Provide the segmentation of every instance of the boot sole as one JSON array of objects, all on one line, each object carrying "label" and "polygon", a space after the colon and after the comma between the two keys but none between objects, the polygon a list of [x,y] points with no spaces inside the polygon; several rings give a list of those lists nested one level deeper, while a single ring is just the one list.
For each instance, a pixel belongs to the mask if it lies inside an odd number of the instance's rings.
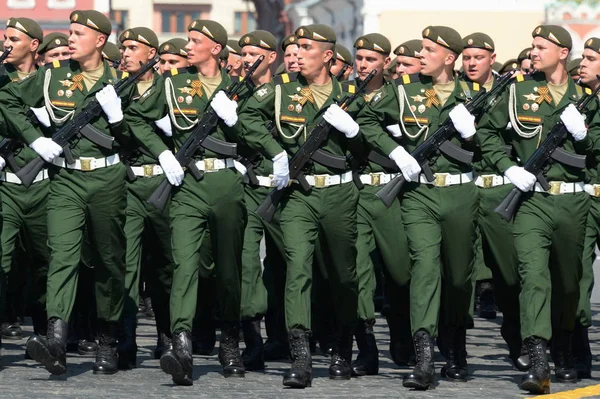
[{"label": "boot sole", "polygon": [[312,386],[312,381],[310,381],[310,380],[305,383],[297,379],[284,379],[283,384],[283,385],[287,387],[301,389]]},{"label": "boot sole", "polygon": [[10,336],[2,335],[2,339],[7,340],[19,340],[23,339],[23,336],[16,336],[8,335]]},{"label": "boot sole", "polygon": [[58,359],[54,359],[47,348],[39,342],[35,341],[29,341],[26,346],[26,349],[32,359],[42,364],[46,369],[49,372],[53,375],[62,375],[66,374],[66,365],[64,366],[58,363]]},{"label": "boot sole", "polygon": [[160,360],[160,365],[162,370],[167,374],[171,375],[174,383],[178,385],[189,386],[193,385],[193,381],[186,378],[185,372],[179,361],[172,356],[163,356]]},{"label": "boot sole", "polygon": [[334,380],[350,380],[351,378],[351,376],[350,375],[346,376],[335,376],[329,375],[329,379]]},{"label": "boot sole", "polygon": [[115,374],[119,371],[117,370],[93,370],[93,374],[100,375],[110,375]]},{"label": "boot sole", "polygon": [[536,394],[540,395],[545,394],[549,394],[550,392],[550,387],[549,385],[545,386],[542,386],[532,381],[526,381],[521,383],[520,388],[533,394]]},{"label": "boot sole", "polygon": [[433,382],[427,383],[421,383],[415,380],[411,379],[403,381],[403,387],[408,388],[412,388],[418,390],[422,390],[435,389],[435,386]]}]

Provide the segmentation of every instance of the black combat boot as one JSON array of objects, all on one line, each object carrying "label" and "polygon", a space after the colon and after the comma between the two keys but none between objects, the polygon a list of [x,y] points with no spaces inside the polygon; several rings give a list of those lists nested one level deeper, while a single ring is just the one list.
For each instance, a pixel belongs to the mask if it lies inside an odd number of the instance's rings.
[{"label": "black combat boot", "polygon": [[93,374],[115,374],[118,370],[117,338],[118,322],[99,320],[98,324],[99,332],[99,343],[96,357],[96,361],[93,370]]},{"label": "black combat boot", "polygon": [[441,370],[441,376],[449,379],[453,381],[457,381],[466,382],[468,376],[466,355],[467,357],[466,346],[466,327],[446,326],[448,341],[446,351],[446,363]]},{"label": "black combat boot", "polygon": [[377,375],[378,373],[379,364],[378,349],[374,335],[373,326],[376,320],[372,319],[367,321],[360,320],[355,331],[356,342],[359,350],[356,360],[352,364],[352,371],[354,376]]},{"label": "black combat boot", "polygon": [[261,326],[260,319],[255,320],[242,320],[242,326],[243,334],[246,347],[242,353],[242,358],[243,364],[246,370],[262,370],[265,368],[264,355],[264,346],[261,334]]},{"label": "black combat boot", "polygon": [[554,329],[551,345],[551,352],[552,358],[555,364],[555,374],[558,382],[569,383],[576,383],[578,378],[576,368],[575,370],[572,352],[572,332]]},{"label": "black combat boot", "polygon": [[60,375],[66,373],[66,347],[68,331],[68,326],[67,321],[54,317],[48,321],[47,336],[46,338],[40,335],[31,336],[26,345],[26,349],[32,358],[40,363],[53,375]]},{"label": "black combat boot", "polygon": [[312,378],[312,360],[309,341],[310,339],[310,332],[300,329],[291,329],[288,335],[288,339],[290,347],[290,353],[292,362],[291,367],[284,375],[283,380],[283,385],[292,388],[305,388],[311,386]]},{"label": "black combat boot", "polygon": [[173,346],[171,338],[165,333],[159,332],[158,334],[156,347],[154,351],[154,359],[160,359],[165,352],[173,350]]},{"label": "black combat boot", "polygon": [[346,326],[341,328],[336,338],[337,341],[334,345],[329,370],[328,369],[330,379],[343,380],[350,380],[352,373],[351,362],[352,354],[353,338],[354,328],[350,326]]},{"label": "black combat boot", "polygon": [[591,378],[591,369],[592,357],[589,340],[588,331],[588,327],[582,326],[580,322],[577,320],[574,332],[572,336],[572,344],[575,368],[577,372],[578,378],[582,379],[587,378]]},{"label": "black combat boot", "polygon": [[6,322],[2,324],[1,331],[2,338],[8,340],[19,340],[23,338],[23,332],[19,321],[17,320],[10,323]]},{"label": "black combat boot", "polygon": [[121,370],[129,370],[135,368],[137,363],[137,352],[136,335],[137,317],[129,317],[125,316],[121,322],[119,331],[118,350],[118,368]]},{"label": "black combat boot", "polygon": [[223,373],[224,377],[239,377],[243,378],[245,375],[245,370],[241,359],[239,347],[239,338],[240,330],[238,322],[229,322],[223,321],[221,329],[221,333],[219,345],[219,352],[218,356],[220,362],[223,367]]},{"label": "black combat boot", "polygon": [[495,319],[497,316],[495,299],[492,280],[483,280],[477,283],[476,291],[478,292],[479,314],[480,317],[486,319]]},{"label": "black combat boot", "polygon": [[520,331],[520,326],[516,323],[510,323],[505,319],[501,327],[501,334],[507,344],[509,351],[509,357],[515,368],[521,371],[528,371],[531,366],[528,349],[525,343],[521,340]]},{"label": "black combat boot", "polygon": [[539,395],[550,393],[550,370],[547,355],[547,342],[541,338],[532,336],[524,339],[528,349],[531,362],[531,367],[528,373],[521,379],[520,389],[527,391],[530,393]]},{"label": "black combat boot", "polygon": [[420,330],[415,333],[413,339],[415,348],[416,360],[416,364],[413,372],[403,377],[403,386],[407,388],[413,388],[419,390],[426,390],[430,388],[435,388],[434,346],[434,343],[432,338],[426,331]]},{"label": "black combat boot", "polygon": [[174,383],[180,385],[189,386],[193,384],[192,374],[193,368],[193,361],[191,335],[189,331],[179,331],[172,334],[173,351],[169,350],[165,351],[160,359],[160,365],[162,370],[166,373],[171,375]]}]

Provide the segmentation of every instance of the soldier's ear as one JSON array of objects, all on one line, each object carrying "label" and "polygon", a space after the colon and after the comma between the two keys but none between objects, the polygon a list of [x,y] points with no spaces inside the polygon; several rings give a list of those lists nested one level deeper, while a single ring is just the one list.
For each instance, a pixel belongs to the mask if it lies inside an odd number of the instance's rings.
[{"label": "soldier's ear", "polygon": [[32,39],[30,42],[29,46],[30,52],[37,52],[37,51],[39,47],[40,43],[39,39]]},{"label": "soldier's ear", "polygon": [[221,54],[222,48],[223,48],[221,44],[217,43],[212,47],[211,52],[211,54],[214,56],[219,56],[220,52]]},{"label": "soldier's ear", "polygon": [[564,47],[560,47],[559,54],[560,60],[567,60],[569,55],[570,51],[569,49]]},{"label": "soldier's ear", "polygon": [[391,58],[388,56],[386,56],[384,62],[383,69],[386,70],[388,69],[391,63]]},{"label": "soldier's ear", "polygon": [[157,50],[155,48],[151,47],[149,52],[148,57],[149,60],[154,58],[156,56]]},{"label": "soldier's ear", "polygon": [[277,59],[277,53],[274,51],[270,51],[267,57],[267,61],[269,65],[273,64]]},{"label": "soldier's ear", "polygon": [[107,41],[108,36],[107,36],[104,34],[98,33],[97,38],[96,44],[96,48],[102,49],[105,45]]}]

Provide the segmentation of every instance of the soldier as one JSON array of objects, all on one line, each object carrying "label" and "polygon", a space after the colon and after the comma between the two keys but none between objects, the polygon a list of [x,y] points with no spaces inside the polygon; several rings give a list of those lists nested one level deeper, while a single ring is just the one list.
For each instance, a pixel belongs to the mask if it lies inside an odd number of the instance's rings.
[{"label": "soldier", "polygon": [[55,60],[63,60],[71,58],[68,46],[68,37],[66,34],[59,32],[53,32],[43,37],[44,38],[38,49],[39,59],[39,66],[49,63]]},{"label": "soldier", "polygon": [[[466,148],[470,147],[475,133],[474,118],[462,104],[478,87],[454,78],[454,64],[463,47],[460,35],[450,27],[430,26],[422,31],[421,70],[419,74],[403,75],[380,96],[376,96],[359,116],[360,128],[369,144],[390,157],[398,166],[409,185],[404,191],[402,200],[403,216],[412,261],[410,293],[411,324],[417,361],[414,371],[404,377],[403,385],[410,388],[427,389],[434,386],[433,339],[438,333],[438,317],[442,318],[447,334],[447,363],[442,369],[442,376],[457,381],[465,381],[467,376],[465,338],[472,286],[471,282],[473,254],[472,245],[475,235],[476,193],[469,167],[441,154],[428,162],[436,177],[434,181],[428,181],[423,175],[419,176],[420,166],[404,148],[382,131],[382,127],[396,124],[400,115],[400,130],[404,144],[408,150],[412,150],[449,117],[459,134],[451,141]],[[443,315],[439,310],[443,302]]]},{"label": "soldier", "polygon": [[102,55],[104,59],[108,61],[114,68],[118,68],[120,70],[125,71],[124,65],[123,67],[120,62],[122,58],[122,52],[118,46],[111,42],[107,42],[104,47],[102,51]]},{"label": "soldier", "polygon": [[396,56],[396,67],[395,71],[399,77],[406,74],[408,75],[420,72],[421,68],[420,60],[421,40],[415,39],[404,42],[393,51]]},{"label": "soldier", "polygon": [[65,350],[67,335],[67,323],[71,315],[76,288],[83,230],[87,223],[93,250],[97,299],[99,342],[94,373],[111,374],[117,371],[116,330],[123,306],[124,240],[123,229],[126,194],[124,182],[125,169],[114,150],[106,149],[85,138],[75,140],[69,145],[76,162],[70,165],[60,156],[62,148],[50,139],[42,136],[27,120],[20,103],[45,110],[44,117],[38,115],[38,119],[51,120],[52,130],[64,124],[76,114],[92,99],[97,99],[104,112],[92,122],[93,127],[109,136],[120,137],[124,130],[122,106],[129,104],[130,92],[122,93],[122,100],[116,93],[113,86],[117,79],[117,73],[102,58],[101,51],[111,31],[110,21],[102,13],[92,10],[71,12],[69,44],[72,54],[71,61],[56,61],[49,65],[43,73],[38,73],[1,93],[0,101],[7,106],[2,110],[6,118],[21,129],[20,133],[26,143],[47,162],[52,162],[50,190],[48,196],[48,246],[50,250],[47,303],[48,323],[47,338],[36,336],[28,341],[26,350],[52,374],[66,374]]},{"label": "soldier", "polygon": [[505,73],[510,71],[513,70],[519,71],[520,69],[520,64],[519,64],[517,59],[510,59],[507,61],[499,68],[498,73],[501,75],[505,74]]},{"label": "soldier", "polygon": [[336,44],[335,53],[336,51],[336,58],[333,64],[330,69],[330,73],[337,77],[340,72],[344,70],[339,81],[346,81],[353,72],[353,59],[352,55],[348,49],[340,44]]},{"label": "soldier", "polygon": [[519,65],[520,69],[523,74],[528,74],[531,70],[531,61],[530,56],[531,48],[526,48],[520,52],[517,58],[517,62]]},{"label": "soldier", "polygon": [[298,51],[297,38],[295,34],[290,34],[284,38],[284,39],[281,43],[281,48],[284,53],[283,59],[284,61],[284,68],[287,73],[299,72],[299,69],[297,55]]},{"label": "soldier", "polygon": [[172,69],[176,69],[188,66],[186,46],[187,40],[180,38],[175,38],[167,41],[160,45],[158,52],[160,56],[159,66],[159,73],[162,74]]},{"label": "soldier", "polygon": [[219,55],[220,63],[220,67],[222,68],[226,68],[228,64],[229,55],[230,55],[229,51],[227,48],[223,48],[225,49],[222,49],[220,54]]},{"label": "soldier", "polygon": [[227,50],[229,55],[225,66],[229,65],[233,66],[229,74],[229,75],[233,77],[238,76],[243,76],[243,63],[241,57],[241,49],[238,41],[234,39],[229,39],[227,43],[223,50]]},{"label": "soldier", "polygon": [[[540,72],[530,75],[520,75],[510,88],[477,125],[484,161],[493,166],[515,186],[526,194],[515,216],[513,228],[521,287],[520,299],[521,335],[528,348],[532,367],[521,381],[520,388],[536,394],[548,393],[550,389],[550,372],[546,351],[547,341],[552,338],[552,353],[557,381],[576,382],[577,374],[573,367],[571,353],[571,337],[577,316],[583,247],[590,200],[584,189],[585,171],[557,162],[548,165],[544,174],[552,188],[546,192],[532,174],[518,165],[505,153],[501,136],[512,145],[520,162],[525,163],[557,122],[562,121],[569,133],[568,138],[562,146],[566,151],[587,154],[590,150],[598,132],[588,131],[582,116],[573,104],[583,95],[583,91],[567,74],[566,65],[572,43],[569,33],[561,26],[541,25],[533,30],[532,68]],[[509,121],[511,130],[505,131]]]},{"label": "soldier", "polygon": [[573,59],[567,63],[567,70],[572,79],[577,82],[579,78],[579,72],[580,64],[582,60],[582,58],[575,58],[577,59]]}]

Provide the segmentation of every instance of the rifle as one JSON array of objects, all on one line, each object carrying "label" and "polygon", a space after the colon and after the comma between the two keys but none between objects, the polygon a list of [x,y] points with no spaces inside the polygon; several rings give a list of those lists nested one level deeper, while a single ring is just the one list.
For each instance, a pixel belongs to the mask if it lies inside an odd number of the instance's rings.
[{"label": "rifle", "polygon": [[[303,171],[308,162],[312,159],[320,163],[314,156],[319,148],[327,139],[332,126],[322,118],[321,121],[312,129],[305,142],[292,157],[289,163],[290,180],[295,179],[301,186],[304,191],[310,191],[311,187],[304,176]],[[283,190],[274,189],[256,210],[256,213],[268,222],[272,220],[279,203],[283,196]],[[346,96],[342,101],[339,107],[346,111],[351,104],[360,96],[361,96],[367,85],[376,74],[376,70],[373,70],[361,83],[357,88],[354,94]],[[340,169],[345,169],[346,158],[334,156],[343,160],[343,165]],[[324,154],[328,154],[323,151]]]},{"label": "rifle", "polygon": [[[195,164],[194,155],[200,147],[205,147],[205,143],[211,132],[217,125],[219,118],[213,108],[210,106],[201,119],[176,154],[175,157],[182,167],[186,167],[197,181],[203,180],[204,172],[198,169]],[[165,178],[146,201],[162,212],[165,208],[172,191],[172,186],[166,178]],[[242,80],[237,80],[226,90],[226,94],[229,99],[236,99],[239,91],[252,76],[257,68],[264,59],[262,54],[254,63]]]},{"label": "rifle", "polygon": [[18,166],[14,157],[14,152],[19,148],[23,146],[21,142],[17,140],[8,138],[4,138],[0,143],[0,156],[5,160],[7,165],[11,170],[15,172],[19,170],[19,166]]},{"label": "rifle", "polygon": [[[552,159],[566,165],[581,169],[585,168],[586,164],[586,159],[585,155],[578,155],[567,152],[560,147],[569,134],[563,122],[559,120],[553,127],[546,138],[527,161],[524,166],[524,169],[536,176],[537,181],[544,190],[548,191],[551,187],[543,173],[543,169],[548,163]],[[495,210],[495,212],[501,215],[505,220],[510,221],[518,208],[523,192],[514,187],[506,196]],[[577,110],[581,113],[585,112],[590,102],[597,96],[600,91],[600,87],[597,87],[591,95],[587,95],[580,98],[576,105]],[[600,81],[600,75],[596,77]]]},{"label": "rifle", "polygon": [[340,71],[339,71],[337,75],[335,75],[336,80],[340,81],[341,77],[342,78],[349,67],[349,64],[344,63],[344,65]]},{"label": "rifle", "polygon": [[[111,149],[115,137],[107,136],[89,123],[102,113],[102,108],[98,101],[94,99],[84,107],[80,113],[56,131],[52,136],[52,140],[63,148],[65,159],[67,164],[73,164],[75,161],[69,147],[69,142],[75,137],[85,137],[99,146]],[[45,161],[40,157],[31,161],[18,171],[17,174],[25,187],[29,187],[37,175],[44,167]],[[144,65],[139,71],[125,79],[118,82],[113,86],[118,95],[134,83],[154,66],[161,59],[157,56]]]},{"label": "rifle", "polygon": [[[445,122],[426,140],[416,147],[411,155],[420,165],[423,173],[428,181],[433,181],[435,178],[428,162],[432,155],[439,151],[456,160],[466,164],[471,164],[473,157],[473,153],[465,150],[451,143],[449,139],[455,134],[456,130],[450,118],[447,118]],[[488,92],[483,88],[472,100],[465,103],[465,106],[470,113],[473,113],[481,107],[488,103],[488,100],[497,97],[511,81],[516,71],[509,71],[498,79],[497,85]],[[389,208],[394,200],[399,194],[405,181],[404,176],[399,174],[375,194]]]},{"label": "rifle", "polygon": [[10,47],[6,48],[0,57],[0,76],[5,75],[6,71],[6,66],[5,68],[4,62],[8,56],[9,56],[13,49],[13,47],[12,46],[8,46]]}]

